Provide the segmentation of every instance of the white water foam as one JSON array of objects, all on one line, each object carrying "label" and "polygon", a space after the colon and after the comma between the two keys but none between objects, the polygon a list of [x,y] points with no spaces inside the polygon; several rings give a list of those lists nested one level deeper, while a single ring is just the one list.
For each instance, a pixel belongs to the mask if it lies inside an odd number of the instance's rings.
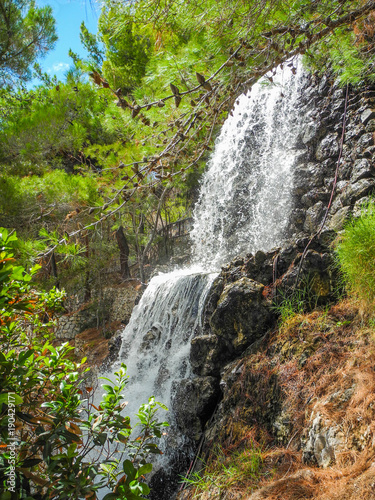
[{"label": "white water foam", "polygon": [[271,86],[263,80],[255,85],[250,92],[239,97],[231,116],[226,121],[216,142],[215,149],[201,184],[200,197],[195,209],[193,230],[191,234],[195,250],[195,261],[207,269],[217,268],[234,257],[246,253],[253,253],[259,250],[266,251],[282,243],[292,207],[291,189],[292,185],[292,168],[295,157],[296,141],[301,121],[296,104],[299,89],[303,76],[300,68],[295,76],[289,68],[282,70],[278,68]]}]

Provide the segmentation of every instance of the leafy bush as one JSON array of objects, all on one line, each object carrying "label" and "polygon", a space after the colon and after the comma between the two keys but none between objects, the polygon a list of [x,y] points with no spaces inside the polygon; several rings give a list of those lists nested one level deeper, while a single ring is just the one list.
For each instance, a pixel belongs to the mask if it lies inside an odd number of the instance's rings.
[{"label": "leafy bush", "polygon": [[347,223],[336,247],[336,252],[344,279],[350,292],[357,296],[365,305],[370,306],[374,305],[375,293],[375,206],[374,201],[362,207],[361,215],[358,219],[353,219]]},{"label": "leafy bush", "polygon": [[[83,360],[79,363],[71,359],[71,347],[67,344],[56,347],[50,341],[54,310],[58,309],[63,293],[54,289],[47,293],[35,291],[30,284],[37,267],[26,273],[24,268],[16,265],[13,253],[17,240],[15,235],[0,227],[0,335],[2,348],[0,359],[0,500],[31,499],[45,500],[60,499],[95,499],[97,491],[105,487],[113,491],[105,496],[105,500],[116,499],[138,500],[150,491],[141,478],[153,468],[146,460],[150,453],[160,453],[154,440],[161,437],[163,427],[167,424],[156,419],[157,410],[167,408],[150,397],[149,403],[141,406],[137,415],[138,423],[132,427],[129,417],[122,415],[126,404],[122,394],[127,382],[126,368],[124,364],[115,374],[115,382],[109,380],[102,386],[105,392],[101,402],[97,406],[92,403],[92,388],[86,387],[84,375],[88,370]],[[137,437],[132,437],[133,427],[137,427]],[[83,399],[83,389],[88,396]]]}]

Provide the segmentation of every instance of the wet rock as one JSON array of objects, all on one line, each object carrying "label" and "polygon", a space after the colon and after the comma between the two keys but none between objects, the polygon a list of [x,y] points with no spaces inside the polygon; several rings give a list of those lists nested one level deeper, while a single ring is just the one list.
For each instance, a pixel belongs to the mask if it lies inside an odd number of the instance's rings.
[{"label": "wet rock", "polygon": [[372,198],[370,197],[363,197],[356,202],[353,209],[353,217],[360,217],[361,213],[365,210],[366,210],[366,206],[372,201]]},{"label": "wet rock", "polygon": [[346,221],[350,218],[351,211],[350,207],[343,207],[343,208],[337,211],[331,218],[331,219],[328,224],[329,229],[334,229],[332,230],[338,231],[342,230],[344,226]]},{"label": "wet rock", "polygon": [[324,135],[327,129],[320,124],[316,122],[312,122],[306,125],[302,139],[303,144],[308,145],[308,144],[317,142]]},{"label": "wet rock", "polygon": [[106,371],[118,358],[119,351],[122,345],[122,331],[117,331],[108,341],[108,356],[104,360],[101,367],[101,371]]},{"label": "wet rock", "polygon": [[310,300],[312,307],[327,302],[335,288],[335,277],[332,273],[332,257],[327,253],[321,253],[315,250],[311,249],[306,252],[304,260],[301,265],[301,253],[295,260],[286,273],[282,276],[279,288],[286,294],[294,288],[298,275],[299,277],[299,286],[307,287],[308,294],[305,298],[306,306]]},{"label": "wet rock", "polygon": [[365,125],[371,120],[375,118],[375,110],[368,108],[362,112],[360,118],[362,123]]},{"label": "wet rock", "polygon": [[335,132],[335,134],[330,134],[323,138],[319,144],[315,156],[318,161],[321,161],[334,156],[337,156],[339,152],[338,136]]},{"label": "wet rock", "polygon": [[[315,188],[303,195],[301,201],[305,207],[309,208],[310,207],[321,201],[321,202],[325,203],[329,201],[330,195],[328,191],[321,189]],[[305,215],[305,211],[303,211],[304,213]]]},{"label": "wet rock", "polygon": [[323,219],[326,208],[324,204],[320,201],[308,209],[306,213],[306,217],[304,225],[304,229],[306,232],[311,234],[317,231]]},{"label": "wet rock", "polygon": [[199,377],[192,379],[184,379],[174,385],[172,389],[174,396],[172,402],[172,406],[177,425],[184,435],[195,441],[199,440],[204,426],[214,410],[221,393],[218,378],[206,376],[208,377]]},{"label": "wet rock", "polygon": [[362,179],[357,182],[353,184],[349,184],[340,197],[341,201],[343,205],[351,205],[368,194],[374,190],[375,186],[375,181],[372,179]]},{"label": "wet rock", "polygon": [[202,335],[194,338],[191,343],[190,359],[190,363],[194,374],[201,375],[211,375],[218,376],[222,367],[227,360],[226,357],[227,353],[226,344],[222,339],[215,335]]},{"label": "wet rock", "polygon": [[373,133],[375,130],[375,119],[370,119],[372,120],[369,120],[366,126],[366,132],[371,133]]},{"label": "wet rock", "polygon": [[373,163],[369,160],[364,158],[356,161],[353,166],[351,177],[350,179],[352,183],[354,183],[361,179],[366,178],[372,177],[375,173],[375,169]]},{"label": "wet rock", "polygon": [[244,266],[245,276],[250,278],[261,283],[267,284],[271,282],[273,278],[273,261],[277,252],[277,250],[266,253],[262,252],[257,252],[255,256],[250,256],[246,262]]},{"label": "wet rock", "polygon": [[159,342],[161,335],[161,334],[160,330],[155,327],[154,326],[151,330],[144,335],[141,345],[141,350],[144,350],[143,351],[152,349]]},{"label": "wet rock", "polygon": [[357,143],[357,148],[363,150],[373,145],[374,143],[373,133],[364,133],[359,139]]},{"label": "wet rock", "polygon": [[269,304],[264,298],[262,294],[265,286],[249,278],[242,278],[236,282],[225,287],[210,321],[213,332],[219,337],[224,338],[229,344],[229,348],[234,355],[238,354],[254,341],[265,333],[273,317],[270,310]]},{"label": "wet rock", "polygon": [[299,165],[294,173],[293,186],[293,193],[297,196],[301,196],[307,192],[314,187],[320,187],[323,183],[325,172],[319,164],[311,163],[306,163],[308,164]]}]

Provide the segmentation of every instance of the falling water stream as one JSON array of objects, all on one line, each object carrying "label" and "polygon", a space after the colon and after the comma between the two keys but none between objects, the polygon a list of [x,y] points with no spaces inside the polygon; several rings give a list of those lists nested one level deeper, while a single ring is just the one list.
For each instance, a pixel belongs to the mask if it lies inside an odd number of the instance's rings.
[{"label": "falling water stream", "polygon": [[[130,402],[127,410],[130,415],[135,413],[141,403],[146,402],[152,394],[170,408],[175,383],[192,376],[189,360],[190,340],[201,332],[203,307],[211,285],[222,265],[241,253],[250,253],[260,250],[268,250],[282,243],[292,207],[291,191],[292,185],[292,168],[295,156],[295,146],[300,127],[297,105],[302,74],[299,69],[295,77],[289,69],[278,69],[272,85],[262,82],[255,85],[249,93],[241,95],[223,126],[215,145],[215,149],[202,180],[199,199],[194,212],[194,226],[192,232],[194,263],[191,267],[156,276],[150,282],[122,335],[122,345],[114,372],[121,361],[127,365],[130,379],[126,392],[126,399]],[[176,436],[174,446],[182,446],[184,436]],[[168,412],[167,418],[173,424],[173,414]]]}]

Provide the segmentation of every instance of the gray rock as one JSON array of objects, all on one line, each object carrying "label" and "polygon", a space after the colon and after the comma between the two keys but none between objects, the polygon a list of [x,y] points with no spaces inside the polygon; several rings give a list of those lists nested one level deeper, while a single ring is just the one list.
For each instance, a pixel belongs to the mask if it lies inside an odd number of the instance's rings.
[{"label": "gray rock", "polygon": [[311,122],[306,125],[302,139],[303,144],[308,145],[308,144],[317,142],[325,133],[327,129],[320,124],[316,122]]},{"label": "gray rock", "polygon": [[325,175],[325,171],[320,164],[312,163],[308,163],[297,166],[299,167],[294,171],[293,186],[293,193],[298,196],[301,196],[309,191],[310,189],[315,188],[322,186]]},{"label": "gray rock", "polygon": [[268,301],[263,296],[264,285],[248,278],[241,278],[241,279],[225,287],[220,297],[217,307],[210,320],[210,324],[213,331],[218,337],[222,337],[228,343],[229,348],[233,355],[238,354],[264,334],[273,318]]},{"label": "gray rock", "polygon": [[359,180],[364,178],[368,178],[373,176],[375,172],[375,170],[374,166],[370,160],[363,158],[356,161],[355,162],[353,166],[351,177],[351,182],[355,183]]},{"label": "gray rock", "polygon": [[372,179],[362,179],[357,182],[353,184],[349,184],[342,194],[340,196],[343,206],[353,204],[357,201],[365,196],[375,189],[375,181]]},{"label": "gray rock", "polygon": [[363,150],[371,146],[373,146],[374,142],[373,134],[371,133],[364,133],[359,139],[357,143],[357,148],[359,148],[362,150]]},{"label": "gray rock", "polygon": [[220,338],[215,335],[205,335],[196,337],[191,341],[190,362],[194,374],[204,376],[211,375],[218,376],[222,367],[226,361],[226,351],[225,344]]},{"label": "gray rock", "polygon": [[325,437],[321,434],[316,436],[314,444],[314,454],[319,466],[324,468],[328,467],[335,457],[333,448],[328,444]]},{"label": "gray rock", "polygon": [[330,134],[323,138],[323,140],[319,144],[315,156],[318,161],[321,161],[334,156],[337,156],[339,152],[339,148],[338,137],[337,133],[333,133],[335,134]]},{"label": "gray rock", "polygon": [[320,201],[324,203],[328,202],[330,197],[330,193],[329,192],[322,189],[315,188],[306,193],[303,197],[302,195],[301,202],[302,202],[304,206],[308,208],[314,205],[318,202]]},{"label": "gray rock", "polygon": [[362,112],[360,117],[361,121],[364,125],[370,121],[368,120],[371,120],[375,118],[375,110],[369,108]]},{"label": "gray rock", "polygon": [[140,346],[142,351],[149,350],[153,348],[158,342],[160,340],[161,332],[155,327],[153,327],[150,331],[145,334],[142,341],[141,346]]},{"label": "gray rock", "polygon": [[338,231],[342,230],[351,213],[351,211],[350,207],[343,207],[343,208],[337,211],[331,218],[328,224],[328,228],[333,230]]},{"label": "gray rock", "polygon": [[375,119],[370,119],[372,120],[369,120],[366,126],[366,132],[371,133],[375,131]]},{"label": "gray rock", "polygon": [[308,233],[312,234],[317,231],[323,219],[325,211],[325,205],[320,201],[308,209],[306,213],[306,217],[304,226],[304,230]]},{"label": "gray rock", "polygon": [[219,379],[212,377],[198,377],[194,379],[185,379],[173,384],[172,392],[174,393],[172,401],[172,405],[177,425],[184,435],[195,441],[199,441],[204,425],[213,412],[216,406],[220,394]]},{"label": "gray rock", "polygon": [[332,423],[323,421],[320,415],[316,415],[309,430],[307,439],[302,440],[303,461],[307,463],[316,462],[320,467],[327,468],[335,459],[335,454],[343,448],[344,444],[344,436],[338,425],[332,425]]},{"label": "gray rock", "polygon": [[356,218],[360,217],[363,211],[366,211],[366,207],[372,200],[372,198],[370,197],[363,197],[356,202],[353,209],[353,213],[352,214],[354,218]]}]

